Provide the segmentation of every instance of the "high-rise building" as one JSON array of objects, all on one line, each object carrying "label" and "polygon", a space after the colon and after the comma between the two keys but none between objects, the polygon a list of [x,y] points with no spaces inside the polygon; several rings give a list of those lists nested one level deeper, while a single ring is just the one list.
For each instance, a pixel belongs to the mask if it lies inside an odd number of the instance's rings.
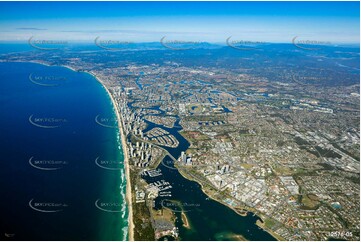
[{"label": "high-rise building", "polygon": [[187,161],[187,157],[184,151],[182,151],[181,154],[181,160],[185,165]]},{"label": "high-rise building", "polygon": [[142,152],[141,153],[141,158],[143,161],[145,157],[144,154],[146,153]]}]

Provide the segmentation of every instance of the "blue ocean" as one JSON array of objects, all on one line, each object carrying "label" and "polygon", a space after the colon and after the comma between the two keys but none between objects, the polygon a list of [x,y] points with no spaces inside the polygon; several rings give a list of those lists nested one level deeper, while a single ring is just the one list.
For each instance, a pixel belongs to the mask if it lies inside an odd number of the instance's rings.
[{"label": "blue ocean", "polygon": [[0,218],[2,240],[127,240],[128,214],[125,198],[126,180],[124,174],[123,155],[113,107],[110,99],[101,84],[92,76],[86,73],[75,72],[67,68],[30,63],[0,63],[0,109],[1,113],[0,126],[0,145],[1,155],[0,184],[1,194],[0,204],[2,211]]}]

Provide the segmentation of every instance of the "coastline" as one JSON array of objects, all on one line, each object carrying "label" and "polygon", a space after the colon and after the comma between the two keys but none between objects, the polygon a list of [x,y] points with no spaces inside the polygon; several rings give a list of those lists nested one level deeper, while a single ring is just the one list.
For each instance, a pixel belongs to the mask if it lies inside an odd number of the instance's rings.
[{"label": "coastline", "polygon": [[[11,61],[9,62],[24,63],[31,63],[43,65],[49,67],[54,67],[56,66],[65,68],[75,72],[79,72],[79,71],[72,67],[67,65],[55,65],[49,64],[45,62],[37,61]],[[83,71],[95,77],[96,78],[94,75],[86,71]],[[1,62],[8,62],[6,61],[0,61]],[[102,85],[104,86],[103,83]]]},{"label": "coastline", "polygon": [[[130,172],[129,161],[128,150],[126,144],[126,136],[125,138],[122,122],[120,115],[119,109],[114,99],[109,90],[106,86],[103,81],[90,71],[81,71],[88,74],[95,78],[103,87],[106,91],[109,97],[110,98],[116,114],[118,125],[119,132],[121,137],[122,147],[124,154],[124,164],[126,179],[126,201],[128,205],[128,241],[134,241],[134,230],[133,215],[132,202],[131,185]],[[51,67],[56,65],[52,65],[45,62],[35,61],[13,61],[16,62],[33,63]],[[70,70],[75,72],[79,72],[76,69],[67,65],[57,65]]]},{"label": "coastline", "polygon": [[183,210],[181,213],[181,217],[183,222],[183,226],[188,229],[190,229],[190,225],[187,217],[185,213],[184,212]]},{"label": "coastline", "polygon": [[126,180],[127,180],[126,185],[126,201],[128,204],[128,236],[129,236],[128,240],[130,241],[134,241],[134,228],[133,217],[132,204],[131,185],[130,174],[129,159],[128,152],[126,144],[126,136],[125,138],[122,122],[120,115],[119,109],[114,99],[109,90],[103,82],[94,74],[90,72],[86,71],[85,72],[93,76],[104,88],[107,91],[108,95],[112,102],[117,118],[118,126],[121,138],[122,143],[122,147],[124,154],[124,161]]},{"label": "coastline", "polygon": [[[126,187],[126,201],[128,204],[128,241],[134,241],[134,229],[133,216],[132,199],[131,186],[130,173],[129,158],[128,151],[126,143],[126,139],[123,127],[123,125],[118,106],[113,96],[103,81],[98,77],[91,71],[80,71],[90,75],[93,77],[101,84],[108,94],[108,95],[111,100],[117,118],[118,126],[121,138],[123,153],[124,151],[124,165],[126,178],[127,182]],[[202,192],[206,194],[209,198],[231,209],[236,213],[241,216],[247,216],[240,213],[230,205],[214,198],[205,190],[203,184],[197,180],[189,177],[181,172],[183,170],[177,168],[179,172],[182,176],[188,180],[194,181],[200,185]],[[12,61],[15,62],[25,62],[39,64],[44,65],[50,67],[59,66],[70,70],[76,72],[80,72],[73,67],[65,65],[54,65],[48,64],[44,62],[32,61]],[[260,228],[267,232],[271,235],[277,240],[285,240],[276,234],[271,230],[264,226],[266,225],[259,220],[257,220],[256,225]],[[187,217],[185,216],[186,221],[186,225],[183,224],[184,227],[189,229],[190,225],[189,225]],[[249,212],[253,212],[251,208],[246,210]],[[257,215],[263,220],[264,220],[263,216]],[[182,218],[183,221],[183,215]]]},{"label": "coastline", "polygon": [[[228,204],[213,197],[207,192],[202,183],[201,183],[197,180],[186,175],[185,175],[183,171],[177,167],[178,170],[181,175],[185,178],[189,180],[193,181],[197,183],[201,186],[201,189],[203,192],[205,194],[211,199],[229,208],[239,215],[244,217],[248,215],[242,214],[234,208]],[[257,220],[256,225],[260,228],[267,232],[278,241],[283,241],[284,239],[280,236],[275,233],[270,229],[266,227],[264,223],[263,223],[259,220]],[[247,212],[251,212],[254,213],[255,211],[249,208],[244,208]],[[258,217],[264,221],[266,219],[260,214],[257,215]]]},{"label": "coastline", "polygon": [[[121,219],[124,221],[126,219],[128,220],[128,225],[123,227],[127,231],[123,231],[122,234],[126,235],[125,240],[134,241],[134,231],[133,233],[134,227],[133,219],[132,200],[131,189],[130,170],[128,157],[128,150],[126,144],[126,137],[125,137],[122,124],[119,110],[118,105],[116,105],[115,99],[111,94],[111,93],[103,82],[94,74],[90,71],[80,71],[86,73],[94,77],[97,82],[101,84],[104,89],[106,90],[114,108],[115,113],[117,118],[119,131],[118,136],[119,134],[122,141],[122,149],[124,153],[124,167],[126,179],[126,194],[125,199],[128,204],[128,218]],[[79,71],[74,67],[63,65],[54,65],[39,61],[0,61],[2,63],[22,63],[26,64],[27,63],[40,65],[48,67],[59,67],[63,68],[79,73]],[[120,229],[121,231],[121,226]]]}]

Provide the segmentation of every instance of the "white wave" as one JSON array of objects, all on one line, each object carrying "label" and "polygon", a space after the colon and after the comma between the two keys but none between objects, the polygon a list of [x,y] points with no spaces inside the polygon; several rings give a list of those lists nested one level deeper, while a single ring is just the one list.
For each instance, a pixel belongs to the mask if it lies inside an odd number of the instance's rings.
[{"label": "white wave", "polygon": [[120,191],[121,191],[120,194],[121,192],[121,197],[122,201],[123,201],[121,210],[122,214],[122,218],[124,219],[126,215],[127,207],[126,199],[126,195],[124,191],[125,189],[125,187],[122,187]]},{"label": "white wave", "polygon": [[124,227],[123,226],[122,232],[123,230],[123,237],[122,241],[127,241],[128,233],[128,226]]},{"label": "white wave", "polygon": [[126,196],[124,191],[125,189],[125,187],[121,187],[121,191],[120,189],[121,192],[120,193],[123,201],[125,202],[126,200]]},{"label": "white wave", "polygon": [[124,200],[121,211],[122,211],[122,217],[124,220],[126,213],[126,204],[125,200]]},{"label": "white wave", "polygon": [[119,187],[122,195],[122,191],[124,191],[126,187],[126,184],[121,184]]},{"label": "white wave", "polygon": [[120,173],[121,181],[122,186],[125,180],[125,176],[124,171],[122,168],[120,171],[121,175]]}]

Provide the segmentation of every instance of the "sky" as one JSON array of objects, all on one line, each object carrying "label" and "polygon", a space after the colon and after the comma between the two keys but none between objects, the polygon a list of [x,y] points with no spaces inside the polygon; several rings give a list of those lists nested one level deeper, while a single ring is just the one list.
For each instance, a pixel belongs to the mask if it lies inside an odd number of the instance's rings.
[{"label": "sky", "polygon": [[221,43],[231,36],[233,40],[274,42],[289,43],[294,36],[308,40],[327,41],[333,43],[359,43],[360,16],[359,2],[0,2],[0,41],[26,41],[32,36],[38,39],[45,39],[92,42],[97,36],[104,40],[143,42],[159,41],[164,35],[169,40],[175,40],[209,42]]}]

